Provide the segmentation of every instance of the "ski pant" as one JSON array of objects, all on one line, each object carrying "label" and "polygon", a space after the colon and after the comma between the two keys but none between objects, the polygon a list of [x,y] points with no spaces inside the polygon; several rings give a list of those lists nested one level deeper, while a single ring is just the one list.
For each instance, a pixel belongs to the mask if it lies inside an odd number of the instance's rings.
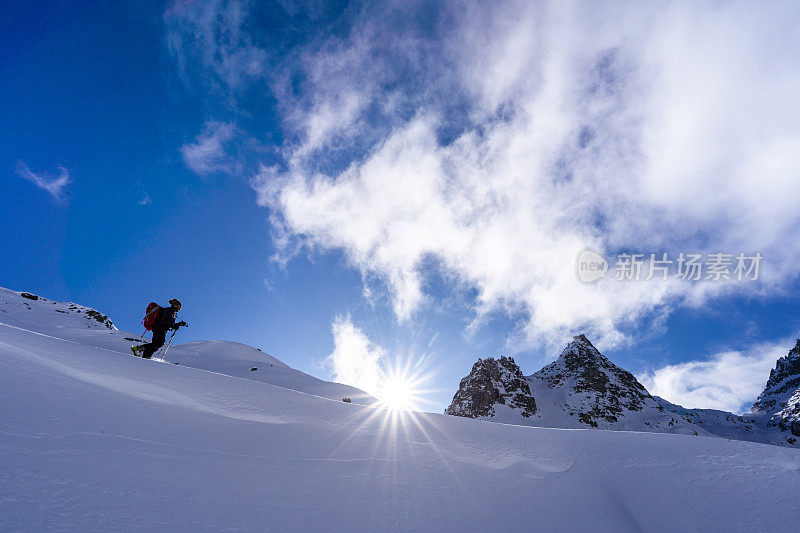
[{"label": "ski pant", "polygon": [[147,344],[141,345],[142,353],[142,357],[149,360],[155,352],[165,343],[167,330],[160,330],[152,329],[152,341]]}]

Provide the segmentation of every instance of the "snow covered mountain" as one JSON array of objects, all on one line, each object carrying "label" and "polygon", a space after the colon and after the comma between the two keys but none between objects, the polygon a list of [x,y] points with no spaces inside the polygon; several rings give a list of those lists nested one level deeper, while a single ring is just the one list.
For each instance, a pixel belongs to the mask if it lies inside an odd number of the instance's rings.
[{"label": "snow covered mountain", "polygon": [[714,436],[725,438],[792,447],[799,447],[797,440],[789,433],[762,426],[748,414],[744,415],[737,415],[729,412],[711,409],[685,408],[679,405],[674,404],[654,395],[655,400],[666,410],[682,416],[690,422],[699,426]]},{"label": "snow covered mountain", "polygon": [[[71,307],[42,300],[26,304],[18,292],[3,291],[0,318],[0,531],[143,529],[165,531],[231,530],[326,531],[580,530],[637,531],[795,531],[798,521],[800,450],[729,440],[652,433],[567,430],[505,425],[442,415],[396,411],[342,402],[338,396],[298,390],[313,383],[259,350],[231,342],[186,343],[175,354],[179,366],[135,358],[126,353],[132,334],[105,327],[79,313],[47,311]],[[282,375],[291,387],[269,383]]]},{"label": "snow covered mountain", "polygon": [[[706,432],[680,415],[666,411],[630,373],[616,366],[598,351],[584,335],[574,337],[555,361],[531,376],[524,377],[512,359],[501,358],[505,363],[505,375],[485,371],[498,363],[492,358],[478,361],[469,376],[463,379],[452,403],[445,412],[449,414],[543,427],[580,428],[594,428],[679,433],[698,435]],[[497,402],[492,405],[479,401],[468,392],[480,383],[480,390],[485,391],[483,398],[488,399],[496,396],[495,391],[514,390],[515,402]],[[518,407],[526,404],[536,405],[535,413]]]},{"label": "snow covered mountain", "polygon": [[[797,445],[796,440],[789,435],[759,426],[754,420],[729,413],[707,409],[687,409],[651,395],[632,374],[614,364],[599,352],[584,335],[578,335],[570,342],[556,360],[531,376],[524,377],[512,359],[501,358],[502,365],[492,358],[479,359],[468,376],[463,379],[451,405],[445,410],[446,414],[533,426],[563,428],[590,428],[713,436],[788,446]],[[502,366],[504,372],[491,371],[496,366]],[[527,409],[527,405],[535,405],[535,410]]]},{"label": "snow covered mountain", "polygon": [[768,428],[776,428],[790,432],[795,436],[800,437],[800,338],[794,348],[790,350],[788,354],[777,361],[776,366],[771,372],[765,388],[753,406],[751,416]]}]

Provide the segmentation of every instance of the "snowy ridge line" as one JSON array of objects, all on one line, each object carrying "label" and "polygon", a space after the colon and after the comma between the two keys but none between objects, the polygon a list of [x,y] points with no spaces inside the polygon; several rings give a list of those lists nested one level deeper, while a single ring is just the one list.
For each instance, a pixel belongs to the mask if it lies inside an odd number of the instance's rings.
[{"label": "snowy ridge line", "polygon": [[[249,379],[204,369],[197,368],[187,365],[172,365],[179,366],[196,371],[217,375],[232,379],[243,380],[252,383],[258,383],[274,387],[288,391],[313,397],[336,403],[343,403],[339,400],[335,400],[321,396],[269,383]],[[125,353],[101,347],[93,346],[78,342],[49,335],[1,322],[0,326],[3,326],[40,336],[89,348],[101,350],[129,357],[133,357]],[[379,409],[388,409],[387,407],[372,405],[357,404],[358,406]],[[153,359],[157,362],[169,362],[162,359]]]},{"label": "snowy ridge line", "polygon": [[[178,366],[196,371],[222,376],[228,378],[242,380],[251,383],[257,383],[300,394],[336,403],[344,403],[340,400],[337,400],[289,388],[274,384],[240,377],[209,370],[194,367],[187,365],[176,365]],[[375,408],[380,408],[372,405],[355,404],[360,407]],[[118,354],[122,352],[114,352]]]}]

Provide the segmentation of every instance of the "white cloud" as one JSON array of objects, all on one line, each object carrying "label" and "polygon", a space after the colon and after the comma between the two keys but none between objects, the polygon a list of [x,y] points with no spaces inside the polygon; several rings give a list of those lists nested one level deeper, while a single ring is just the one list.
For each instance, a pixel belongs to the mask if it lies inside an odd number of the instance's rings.
[{"label": "white cloud", "polygon": [[665,366],[637,377],[651,394],[659,396],[671,402],[690,408],[711,408],[737,413],[748,411],[757,397],[763,390],[770,372],[779,357],[785,356],[791,343],[788,339],[779,342],[760,344],[751,347],[744,351],[727,351],[714,354],[705,360],[699,360]]},{"label": "white cloud", "polygon": [[204,126],[202,131],[196,138],[195,142],[184,145],[180,149],[184,162],[188,168],[200,176],[204,176],[214,173],[234,173],[240,166],[237,160],[228,152],[230,145],[236,134],[236,128],[233,124],[215,121],[207,121]]},{"label": "white cloud", "polygon": [[152,202],[149,196],[150,195],[145,194],[137,203],[137,205],[142,206],[150,205]]},{"label": "white cloud", "polygon": [[16,174],[34,184],[41,189],[49,193],[52,197],[58,201],[64,201],[67,187],[72,180],[67,170],[62,167],[58,167],[58,176],[53,176],[41,173],[33,173],[24,162],[18,160],[16,166]]},{"label": "white cloud", "polygon": [[[277,244],[291,255],[300,243],[316,249],[340,249],[365,278],[385,280],[397,318],[405,321],[430,300],[426,290],[432,267],[454,287],[476,295],[473,305],[475,323],[497,310],[525,318],[519,327],[527,342],[559,343],[582,330],[606,347],[619,342],[645,318],[660,320],[677,305],[698,305],[720,293],[777,291],[795,274],[800,242],[794,237],[800,225],[800,110],[795,101],[800,89],[800,36],[794,26],[800,5],[665,5],[510,1],[466,4],[412,4],[374,5],[350,12],[351,29],[313,36],[267,70],[242,3],[213,2],[170,13],[169,43],[183,71],[190,56],[211,76],[235,92],[254,80],[268,79],[278,103],[285,137],[280,164],[265,166],[252,182],[260,204],[270,208]],[[580,284],[575,274],[575,259],[586,247],[602,251],[763,253],[762,284],[661,282]]]},{"label": "white cloud", "polygon": [[[295,121],[298,142],[286,146],[287,171],[272,169],[253,180],[261,201],[278,213],[279,227],[312,247],[342,249],[356,268],[385,279],[399,320],[407,319],[426,302],[425,284],[431,257],[456,285],[477,291],[476,316],[498,310],[524,313],[526,338],[557,343],[576,330],[586,330],[605,347],[620,341],[626,328],[681,303],[697,304],[724,291],[755,291],[784,282],[795,272],[800,243],[793,237],[800,223],[800,131],[800,109],[793,103],[800,85],[800,37],[786,21],[794,7],[767,9],[745,6],[705,8],[674,6],[656,11],[648,7],[575,4],[560,10],[527,3],[509,3],[502,9],[476,4],[440,28],[435,37],[396,33],[391,19],[383,22],[367,13],[348,38],[305,55],[305,97],[311,103]],[[575,275],[575,258],[584,248],[649,252],[761,252],[766,257],[761,284],[661,282],[580,284]],[[352,150],[343,171],[330,164],[330,151],[363,139],[368,131],[366,150]],[[381,56],[387,48],[393,58],[402,51],[405,85],[397,81]],[[325,124],[341,122],[346,129],[314,128],[322,115]],[[336,69],[330,51],[346,59],[347,69]],[[423,52],[438,54],[442,66],[432,66]],[[341,106],[342,95],[347,93],[358,106]],[[378,117],[391,128],[367,128]],[[459,114],[450,107],[453,100],[465,103]],[[434,84],[422,87],[415,75]],[[387,105],[397,97],[403,105]]]},{"label": "white cloud", "polygon": [[348,316],[338,316],[331,325],[334,343],[334,350],[327,359],[335,381],[356,387],[376,396],[381,392],[382,374],[382,363],[385,353],[383,348],[371,342],[362,330],[354,325]]}]

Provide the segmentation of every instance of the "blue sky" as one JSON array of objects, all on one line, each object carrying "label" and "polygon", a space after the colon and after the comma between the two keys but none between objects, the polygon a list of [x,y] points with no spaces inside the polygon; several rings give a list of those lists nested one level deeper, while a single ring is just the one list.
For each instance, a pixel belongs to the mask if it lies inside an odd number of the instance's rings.
[{"label": "blue sky", "polygon": [[[799,55],[797,6],[660,7],[553,3],[273,3],[180,1],[164,3],[118,2],[86,7],[60,3],[5,2],[1,8],[0,113],[5,119],[0,134],[2,285],[99,308],[121,328],[136,331],[145,304],[177,297],[184,302],[182,340],[227,339],[251,344],[308,373],[379,389],[381,375],[405,364],[423,379],[423,409],[441,410],[478,356],[513,355],[527,374],[554,358],[571,336],[585,331],[613,361],[641,376],[651,391],[692,407],[744,408],[759,392],[776,357],[786,353],[800,331],[798,266],[800,217]],[[764,254],[758,281],[615,281],[613,258],[620,253]],[[584,249],[600,250],[613,264],[605,279],[585,285],[575,275],[577,254]]]}]

